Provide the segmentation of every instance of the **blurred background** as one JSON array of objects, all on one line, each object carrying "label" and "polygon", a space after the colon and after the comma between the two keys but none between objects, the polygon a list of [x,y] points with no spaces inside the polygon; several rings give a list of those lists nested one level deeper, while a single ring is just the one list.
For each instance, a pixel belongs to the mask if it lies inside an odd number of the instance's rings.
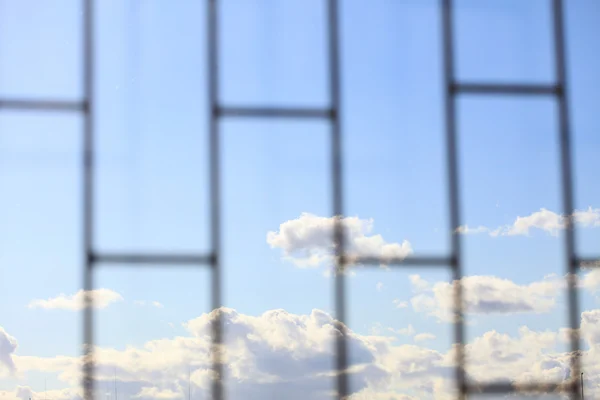
[{"label": "blurred background", "polygon": [[[223,385],[225,399],[339,399],[334,340],[340,308],[335,301],[333,238],[337,200],[332,181],[340,177],[347,252],[396,260],[424,257],[449,260],[448,265],[352,265],[344,281],[348,393],[350,400],[458,399],[452,309],[452,237],[460,235],[467,380],[519,384],[575,382],[588,399],[600,398],[600,273],[593,262],[578,272],[579,310],[571,308],[565,295],[568,256],[561,164],[560,100],[553,96],[460,95],[455,98],[459,226],[453,226],[450,206],[442,0],[338,0],[339,74],[331,74],[329,0],[218,0],[217,103],[224,107],[330,109],[332,78],[339,77],[339,114],[342,175],[332,170],[332,125],[327,116],[312,118],[211,118],[207,0],[93,0],[93,67],[86,76],[84,0],[0,0],[0,400],[81,400],[84,289],[94,289],[95,399],[211,399],[211,324],[219,316],[224,326]],[[459,82],[553,86],[558,82],[552,0],[453,0],[452,5],[454,79]],[[575,247],[578,258],[597,258],[600,235],[599,139],[600,69],[600,3],[595,0],[563,0],[565,87],[571,145]],[[99,254],[214,254],[214,214],[211,207],[211,164],[220,170],[220,288],[215,288],[210,264],[142,263],[95,263],[93,288],[84,287],[86,249]],[[93,131],[93,187],[85,210],[84,133]],[[469,398],[563,399],[564,393],[473,395]],[[575,310],[582,352],[571,353],[569,314]],[[211,157],[211,119],[218,130],[219,158]],[[573,362],[574,356],[582,362],[583,380]],[[221,310],[215,310],[214,289],[218,291]],[[81,106],[89,93],[91,110]]]}]

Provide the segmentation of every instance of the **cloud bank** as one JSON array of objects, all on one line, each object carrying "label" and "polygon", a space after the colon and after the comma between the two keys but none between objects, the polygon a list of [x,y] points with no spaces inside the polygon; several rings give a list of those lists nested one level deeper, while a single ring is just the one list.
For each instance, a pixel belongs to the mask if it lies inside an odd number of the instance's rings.
[{"label": "cloud bank", "polygon": [[[97,348],[97,377],[99,390],[111,384],[115,367],[119,397],[171,400],[188,398],[188,368],[191,368],[191,398],[206,398],[210,384],[210,325],[219,313],[226,326],[224,361],[227,398],[236,400],[273,398],[329,400],[334,389],[333,356],[335,336],[346,332],[349,348],[349,377],[353,400],[370,399],[427,399],[444,400],[453,398],[454,348],[442,351],[415,344],[398,344],[393,336],[360,334],[340,327],[339,323],[324,311],[314,310],[308,314],[294,314],[281,310],[272,310],[256,316],[246,315],[229,308],[222,308],[190,320],[185,325],[187,335],[148,341],[142,347],[130,346],[123,349]],[[561,332],[532,330],[522,326],[516,335],[493,331],[486,332],[466,345],[468,379],[476,381],[500,380],[513,382],[544,381],[563,381],[570,378],[571,355],[561,350]],[[81,358],[64,356],[48,357],[24,356],[15,354],[16,340],[12,337],[10,346],[0,348],[18,373],[39,372],[56,373],[66,387],[47,394],[54,400],[82,399],[79,387]],[[586,369],[586,391],[591,399],[600,395],[600,309],[581,313],[581,331],[588,348],[581,353]],[[0,391],[0,400],[12,400],[44,397],[27,387],[18,386],[12,391]],[[417,343],[432,339],[432,333],[413,338]]]}]

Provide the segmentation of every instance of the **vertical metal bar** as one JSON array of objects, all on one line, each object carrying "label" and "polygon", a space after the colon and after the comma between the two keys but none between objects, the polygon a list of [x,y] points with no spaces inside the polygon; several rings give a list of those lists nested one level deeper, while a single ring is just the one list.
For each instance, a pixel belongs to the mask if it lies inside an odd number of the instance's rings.
[{"label": "vertical metal bar", "polygon": [[212,363],[213,379],[211,389],[213,400],[220,400],[224,399],[222,356],[222,341],[223,329],[220,309],[221,305],[221,292],[220,209],[220,157],[219,134],[218,107],[218,7],[217,0],[208,0],[207,16],[208,60],[209,112],[209,157],[211,205],[210,204],[211,220],[212,264],[212,306],[215,316],[212,326]]},{"label": "vertical metal bar", "polygon": [[467,394],[465,378],[464,333],[463,308],[461,250],[461,236],[453,231],[460,225],[459,183],[457,162],[456,113],[455,94],[452,89],[455,77],[454,72],[453,25],[453,6],[451,0],[442,0],[442,25],[444,69],[446,142],[448,183],[449,207],[451,231],[452,265],[454,288],[454,339],[456,346],[456,364],[455,377],[459,399],[465,399]]},{"label": "vertical metal bar", "polygon": [[84,0],[83,5],[84,9],[83,16],[83,56],[84,103],[85,101],[84,114],[83,163],[83,239],[85,262],[83,274],[83,285],[85,296],[83,327],[84,357],[83,370],[84,400],[94,400],[94,376],[93,337],[94,330],[93,317],[93,297],[90,292],[94,288],[92,251],[93,241],[93,198],[94,176],[93,170],[94,158],[93,116],[94,92],[94,41],[93,37],[94,27],[94,7],[93,0]]},{"label": "vertical metal bar", "polygon": [[345,277],[346,260],[344,247],[345,243],[343,221],[343,202],[342,147],[340,109],[341,100],[340,95],[339,40],[339,27],[338,0],[328,0],[328,7],[329,73],[331,111],[331,156],[334,221],[334,231],[333,236],[335,248],[335,312],[341,334],[336,337],[336,354],[337,398],[346,399],[349,394],[349,389],[347,371],[348,364],[347,343]]},{"label": "vertical metal bar", "polygon": [[[563,212],[566,217],[567,223],[565,231],[565,244],[567,268],[567,289],[569,322],[572,332],[578,332],[580,318],[578,293],[576,285],[578,269],[575,247],[575,236],[573,216],[574,207],[573,194],[571,150],[570,139],[570,127],[568,103],[568,89],[567,84],[565,38],[563,15],[563,0],[553,0],[553,29],[554,33],[556,74],[557,84],[560,89],[557,97],[558,101],[559,123],[559,137],[561,157],[562,192]],[[581,369],[581,363],[579,351],[580,347],[579,335],[572,334],[570,340],[573,359],[571,378],[579,376]],[[574,378],[570,397],[577,400],[581,396]]]}]

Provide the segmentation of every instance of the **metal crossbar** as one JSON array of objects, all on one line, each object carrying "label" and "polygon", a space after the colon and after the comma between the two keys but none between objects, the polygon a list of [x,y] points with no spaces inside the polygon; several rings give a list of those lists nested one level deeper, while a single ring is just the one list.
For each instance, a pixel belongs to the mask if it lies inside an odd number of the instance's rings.
[{"label": "metal crossbar", "polygon": [[[330,106],[323,108],[296,108],[225,106],[219,104],[218,35],[218,0],[207,0],[208,73],[210,197],[211,252],[206,254],[116,254],[95,252],[93,244],[94,207],[94,0],[82,0],[84,8],[83,19],[83,79],[84,97],[82,101],[0,99],[0,108],[25,111],[80,112],[84,115],[82,166],[84,174],[82,189],[83,216],[84,290],[88,295],[94,287],[94,269],[101,265],[162,265],[209,266],[212,274],[212,309],[217,310],[222,306],[221,289],[220,146],[219,118],[261,118],[326,119],[330,124],[333,213],[336,217],[334,239],[336,257],[335,292],[335,314],[341,334],[336,337],[335,354],[337,399],[345,399],[350,394],[347,375],[348,362],[346,336],[346,299],[344,273],[349,261],[344,249],[342,171],[342,144],[338,17],[338,0],[327,0],[328,11],[329,79]],[[552,85],[457,82],[454,70],[453,27],[453,0],[440,0],[444,69],[446,144],[449,213],[450,225],[453,229],[461,225],[457,158],[456,95],[475,95],[554,96],[558,102],[559,110],[563,213],[569,216],[573,210],[573,198],[570,139],[562,0],[552,0],[555,53],[556,83]],[[458,398],[463,400],[471,394],[546,393],[567,392],[572,399],[581,399],[575,382],[559,383],[467,383],[465,370],[461,241],[460,234],[452,234],[450,256],[410,257],[403,259],[383,259],[375,257],[357,257],[351,263],[365,265],[440,267],[451,268],[454,282],[454,341],[457,345],[455,379]],[[94,399],[93,298],[87,295],[83,321],[84,345],[83,382],[85,400]],[[212,367],[214,374],[211,390],[212,399],[224,400],[222,352],[223,326],[220,313],[216,312],[212,328]],[[569,277],[576,275],[580,267],[600,267],[600,260],[577,258],[575,250],[575,232],[569,218],[565,236],[566,256],[566,271]],[[579,324],[579,302],[575,279],[568,279],[569,328],[576,330]],[[580,357],[573,356],[571,376],[578,377],[581,370]],[[578,335],[571,335],[571,351],[575,355],[579,354],[580,345]]]}]

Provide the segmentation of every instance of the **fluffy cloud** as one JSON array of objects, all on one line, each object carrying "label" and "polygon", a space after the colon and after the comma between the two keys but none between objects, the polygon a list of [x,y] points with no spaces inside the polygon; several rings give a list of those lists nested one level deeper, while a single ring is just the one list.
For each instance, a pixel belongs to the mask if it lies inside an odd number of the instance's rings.
[{"label": "fluffy cloud", "polygon": [[4,328],[0,327],[0,373],[7,372],[12,375],[15,371],[15,365],[12,357],[14,353],[17,348],[17,340],[5,331]]},{"label": "fluffy cloud", "polygon": [[122,301],[123,297],[118,293],[112,290],[102,288],[89,291],[80,290],[76,293],[68,296],[64,294],[61,294],[56,297],[47,299],[36,299],[31,301],[28,306],[30,308],[57,309],[77,311],[83,309],[85,306],[87,296],[89,296],[93,299],[95,308],[102,309],[107,307],[114,302]]},{"label": "fluffy cloud", "polygon": [[[531,230],[535,229],[544,231],[556,237],[559,231],[564,229],[569,217],[543,208],[525,217],[518,216],[512,224],[498,227],[494,229],[484,226],[479,226],[475,228],[464,225],[457,228],[455,232],[462,234],[476,234],[487,233],[492,237],[501,236],[529,235]],[[571,217],[574,222],[584,227],[596,227],[600,226],[600,209],[594,209],[591,207],[585,210],[575,210]]]},{"label": "fluffy cloud", "polygon": [[68,388],[56,390],[48,390],[44,392],[36,392],[29,387],[25,386],[18,386],[12,391],[0,391],[0,400],[31,400],[29,399],[38,400],[46,399],[59,400],[82,400],[83,398],[82,392],[79,388],[75,389]]},{"label": "fluffy cloud", "polygon": [[161,390],[155,387],[143,387],[137,394],[132,397],[137,398],[148,399],[169,400],[182,398],[181,393],[168,389]]},{"label": "fluffy cloud", "polygon": [[419,333],[421,334],[416,334],[414,337],[415,342],[419,342],[428,340],[432,340],[436,338],[436,335],[429,333]]},{"label": "fluffy cloud", "polygon": [[[434,399],[443,400],[453,398],[454,349],[439,351],[416,345],[399,345],[390,337],[357,334],[343,327],[323,311],[315,310],[306,315],[295,315],[282,310],[272,310],[257,316],[244,315],[232,309],[223,308],[188,321],[185,325],[189,335],[150,341],[141,347],[129,346],[122,350],[96,348],[98,390],[111,382],[116,367],[120,397],[169,400],[186,397],[188,388],[188,369],[191,365],[192,398],[205,398],[211,378],[209,360],[210,326],[219,313],[224,320],[226,344],[224,363],[226,374],[225,387],[228,399],[262,399],[266,397],[292,399],[329,399],[334,388],[333,359],[333,338],[346,331],[350,352],[350,386],[353,400],[371,399],[390,400]],[[485,333],[466,345],[469,379],[479,381],[561,381],[569,378],[571,357],[557,348],[559,333],[550,331],[538,332],[522,327],[515,336],[493,331]],[[81,363],[79,357],[62,357],[46,358],[14,355],[15,365],[19,371],[58,372],[61,380],[71,387],[78,387]],[[586,365],[586,390],[591,399],[600,396],[600,365],[595,361],[600,354],[600,346],[595,338],[592,348],[581,353]],[[13,392],[0,392],[0,400],[41,398],[28,388],[19,387]],[[590,331],[598,328],[599,309],[582,313],[582,330]],[[54,400],[80,399],[80,390],[64,389],[48,396]]]},{"label": "fluffy cloud", "polygon": [[[271,248],[277,248],[282,250],[284,259],[288,260],[301,267],[314,267],[326,264],[332,265],[334,245],[333,240],[335,217],[321,217],[307,213],[302,213],[299,218],[287,221],[281,224],[278,231],[269,231],[266,239]],[[407,240],[400,243],[387,243],[380,234],[371,234],[373,229],[373,219],[365,220],[356,217],[345,217],[340,220],[345,230],[346,246],[346,251],[351,259],[355,257],[378,257],[384,259],[403,259],[413,252],[411,245]]]},{"label": "fluffy cloud", "polygon": [[[556,298],[564,284],[564,280],[553,276],[548,277],[543,280],[529,284],[521,285],[509,280],[491,276],[468,276],[461,280],[463,288],[463,300],[466,312],[474,314],[508,314],[532,312],[537,313],[547,312],[555,306]],[[411,298],[411,303],[414,310],[418,312],[424,312],[443,321],[452,321],[454,284],[447,282],[438,282],[434,284],[430,284],[418,276],[412,276],[411,279],[416,295]]]},{"label": "fluffy cloud", "polygon": [[402,301],[398,299],[394,299],[393,302],[396,308],[407,308],[408,306],[408,302],[406,301]]},{"label": "fluffy cloud", "polygon": [[[552,274],[539,281],[526,284],[519,284],[507,279],[491,276],[465,276],[462,280],[464,312],[472,314],[491,314],[546,313],[553,309],[559,296],[564,293],[567,283],[565,278]],[[446,322],[452,321],[454,305],[454,291],[455,283],[443,282],[428,282],[418,275],[410,275],[410,281],[415,295],[409,300],[414,311],[428,314]],[[596,293],[600,290],[600,269],[588,269],[586,273],[577,280],[577,287]]]}]

